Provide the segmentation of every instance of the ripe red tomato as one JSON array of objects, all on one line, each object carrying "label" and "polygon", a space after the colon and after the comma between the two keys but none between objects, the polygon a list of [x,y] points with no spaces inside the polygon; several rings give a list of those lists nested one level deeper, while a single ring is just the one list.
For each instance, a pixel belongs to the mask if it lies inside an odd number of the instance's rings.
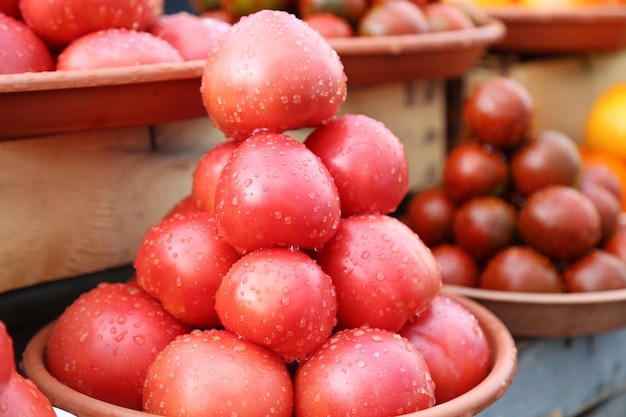
[{"label": "ripe red tomato", "polygon": [[243,142],[234,150],[217,183],[215,202],[215,215],[219,232],[227,242],[243,253],[257,249],[278,246],[292,246],[300,248],[316,248],[327,242],[336,232],[341,216],[339,194],[330,173],[318,157],[301,143],[286,135],[260,131]]},{"label": "ripe red tomato", "polygon": [[6,15],[17,19],[21,19],[19,8],[19,0],[0,0],[0,13],[4,13]]},{"label": "ripe red tomato", "polygon": [[0,393],[8,383],[13,372],[15,372],[15,361],[12,338],[9,335],[4,322],[0,321]]},{"label": "ripe red tomato", "polygon": [[232,138],[242,141],[253,132],[263,130],[278,132],[305,127],[314,127],[334,116],[345,100],[347,91],[347,78],[341,61],[338,55],[321,35],[290,13],[282,11],[262,10],[241,19],[223,36],[218,40],[207,58],[202,78],[201,91],[206,109],[215,126]]},{"label": "ripe red tomato", "polygon": [[214,217],[207,212],[189,212],[168,217],[151,227],[140,243],[134,262],[138,284],[154,297],[159,300],[168,312],[183,322],[195,327],[210,328],[218,326],[220,322],[215,307],[215,294],[223,277],[239,256],[232,247],[219,236]]},{"label": "ripe red tomato", "polygon": [[338,327],[343,328],[352,328],[367,325],[398,332],[409,318],[426,308],[441,288],[442,283],[440,269],[430,250],[410,228],[395,218],[385,215],[362,215],[343,218],[336,234],[317,254],[316,259],[324,271],[330,275],[336,287],[338,303]]},{"label": "ripe red tomato", "polygon": [[144,32],[124,29],[109,29],[86,34],[77,39],[61,51],[57,60],[57,70],[91,69],[152,64],[168,62],[182,62],[183,59],[178,50],[166,41],[148,32]]},{"label": "ripe red tomato", "polygon": [[302,17],[302,20],[308,24],[312,28],[321,34],[325,38],[350,37],[354,36],[354,29],[348,21],[349,20],[329,12],[327,13],[315,13]]},{"label": "ripe red tomato", "polygon": [[73,389],[90,396],[114,404],[135,409],[141,409],[141,392],[147,369],[159,351],[177,336],[191,330],[164,310],[160,303],[136,285],[127,283],[101,283],[95,288],[79,296],[59,317],[47,344],[45,357],[49,372],[60,381]]},{"label": "ripe red tomato", "polygon": [[173,216],[177,214],[182,214],[192,212],[203,211],[199,206],[200,203],[191,195],[187,195],[182,198],[177,202],[173,205],[163,218],[167,218]]},{"label": "ripe red tomato", "polygon": [[3,389],[0,389],[0,417],[56,417],[56,413],[53,408],[49,400],[31,380],[23,377],[18,373],[13,370],[7,383]]},{"label": "ripe red tomato", "polygon": [[285,363],[266,348],[240,338],[228,331],[214,329],[201,331],[196,329],[189,334],[177,338],[160,352],[148,371],[143,392],[143,408],[145,412],[170,416],[181,415],[181,410],[185,410],[185,415],[194,416],[225,416],[256,417],[260,416],[291,417],[293,412],[293,385]]},{"label": "ripe red tomato", "polygon": [[205,153],[197,163],[194,171],[192,175],[192,187],[191,194],[202,209],[210,213],[214,213],[215,209],[215,192],[219,178],[223,169],[230,157],[233,150],[237,148],[238,143],[233,141],[226,141],[215,146]]},{"label": "ripe red tomato", "polygon": [[23,22],[0,12],[0,74],[9,74],[31,72],[51,71],[55,69],[55,65],[51,54],[47,47],[34,31]]},{"label": "ripe red tomato", "polygon": [[469,310],[449,297],[438,295],[427,310],[411,318],[399,333],[408,339],[424,357],[435,383],[435,396],[438,404],[448,401],[465,393],[480,383],[487,375],[491,366],[490,351],[484,332],[476,318]]},{"label": "ripe red tomato", "polygon": [[319,126],[310,133],[304,142],[307,147],[319,156],[332,175],[339,192],[342,214],[345,217],[355,214],[387,214],[395,210],[409,190],[409,171],[407,159],[402,142],[383,123],[363,114],[346,114]]},{"label": "ripe red tomato", "polygon": [[20,9],[24,20],[43,40],[47,44],[54,49],[61,49],[74,40],[88,33],[111,28],[123,28],[141,31],[146,29],[158,15],[162,14],[164,10],[164,0],[101,0],[95,1],[73,0],[52,1],[44,0],[20,0]]},{"label": "ripe red tomato", "polygon": [[268,348],[288,362],[303,359],[326,340],[331,334],[336,321],[337,300],[334,286],[330,278],[313,259],[301,251],[284,248],[273,248],[254,251],[244,256],[234,264],[223,279],[216,296],[216,310],[225,328],[246,339]]},{"label": "ripe red tomato", "polygon": [[403,414],[429,408],[435,404],[434,391],[435,387],[427,365],[423,357],[408,340],[393,332],[372,328],[345,329],[336,333],[297,368],[294,381],[295,399],[295,417],[359,416],[378,417],[385,417]]},{"label": "ripe red tomato", "polygon": [[185,60],[205,60],[216,39],[228,30],[232,25],[222,20],[207,17],[203,17],[183,11],[171,14],[163,14],[157,17],[149,29],[149,32],[165,40],[178,50]]}]

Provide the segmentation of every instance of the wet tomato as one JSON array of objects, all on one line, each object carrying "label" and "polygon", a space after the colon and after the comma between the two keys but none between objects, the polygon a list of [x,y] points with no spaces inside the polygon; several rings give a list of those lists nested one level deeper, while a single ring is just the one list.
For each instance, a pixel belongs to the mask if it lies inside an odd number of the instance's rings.
[{"label": "wet tomato", "polygon": [[304,362],[297,369],[294,381],[295,399],[295,417],[316,417],[358,415],[366,415],[370,417],[379,417],[404,414],[428,408],[435,404],[434,384],[428,367],[422,355],[408,340],[393,332],[372,328],[356,328],[340,331],[332,336]]},{"label": "wet tomato", "polygon": [[148,367],[162,349],[178,335],[188,332],[190,328],[178,321],[165,310],[158,301],[136,285],[127,283],[101,283],[95,288],[79,296],[60,316],[47,343],[45,358],[49,371],[54,377],[74,390],[106,402],[134,409],[141,410],[141,392]]}]

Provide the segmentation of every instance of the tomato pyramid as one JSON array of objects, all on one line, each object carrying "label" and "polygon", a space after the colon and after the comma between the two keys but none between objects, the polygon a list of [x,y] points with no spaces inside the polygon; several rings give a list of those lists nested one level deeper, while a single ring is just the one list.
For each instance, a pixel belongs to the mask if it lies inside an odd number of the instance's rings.
[{"label": "tomato pyramid", "polygon": [[[408,163],[401,141],[382,123],[362,114],[338,114],[347,94],[347,80],[339,56],[316,31],[288,12],[263,10],[244,17],[217,40],[206,61],[200,89],[209,118],[226,136],[226,145],[215,146],[200,159],[193,174],[191,192],[144,235],[134,261],[136,279],[128,285],[133,293],[141,290],[160,301],[166,313],[194,330],[175,337],[149,365],[139,397],[143,411],[161,415],[218,415],[298,417],[365,415],[374,417],[404,414],[431,407],[468,390],[485,377],[490,367],[488,344],[477,320],[458,319],[453,327],[445,324],[449,302],[428,320],[415,320],[438,300],[442,281],[439,266],[427,245],[406,225],[392,215],[408,191]],[[445,373],[445,365],[429,368],[430,352],[444,352],[444,358],[431,359],[441,364],[466,351],[470,343],[481,358],[457,379]],[[462,340],[441,335],[459,324],[470,330]],[[293,139],[289,130],[311,129],[304,141]],[[425,337],[418,345],[400,334],[408,325],[414,338]],[[442,381],[441,399],[437,399],[437,380]]]}]

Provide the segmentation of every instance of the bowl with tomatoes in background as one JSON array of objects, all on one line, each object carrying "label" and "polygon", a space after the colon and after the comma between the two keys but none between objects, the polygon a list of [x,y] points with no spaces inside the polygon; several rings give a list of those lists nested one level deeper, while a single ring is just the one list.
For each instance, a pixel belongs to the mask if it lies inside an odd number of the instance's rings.
[{"label": "bowl with tomatoes in background", "polygon": [[521,81],[501,76],[484,79],[469,91],[463,104],[462,114],[465,130],[461,139],[446,156],[441,183],[413,195],[407,205],[406,221],[430,248],[441,266],[444,284],[450,291],[479,301],[498,315],[516,337],[566,337],[590,335],[617,329],[626,325],[626,318],[621,312],[626,306],[626,227],[622,211],[624,196],[620,178],[606,165],[591,162],[574,139],[557,130],[533,128],[535,113],[533,98]]}]

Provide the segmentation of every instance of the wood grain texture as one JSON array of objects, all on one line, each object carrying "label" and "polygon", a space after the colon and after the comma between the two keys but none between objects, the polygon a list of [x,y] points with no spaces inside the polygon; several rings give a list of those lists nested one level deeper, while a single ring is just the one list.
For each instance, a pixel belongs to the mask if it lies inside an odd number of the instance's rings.
[{"label": "wood grain texture", "polygon": [[37,283],[86,273],[125,264],[131,262],[141,238],[148,228],[162,217],[171,206],[190,191],[192,171],[198,158],[220,138],[207,135],[206,120],[161,126],[117,129],[39,137],[22,140],[0,142],[0,292]]}]

